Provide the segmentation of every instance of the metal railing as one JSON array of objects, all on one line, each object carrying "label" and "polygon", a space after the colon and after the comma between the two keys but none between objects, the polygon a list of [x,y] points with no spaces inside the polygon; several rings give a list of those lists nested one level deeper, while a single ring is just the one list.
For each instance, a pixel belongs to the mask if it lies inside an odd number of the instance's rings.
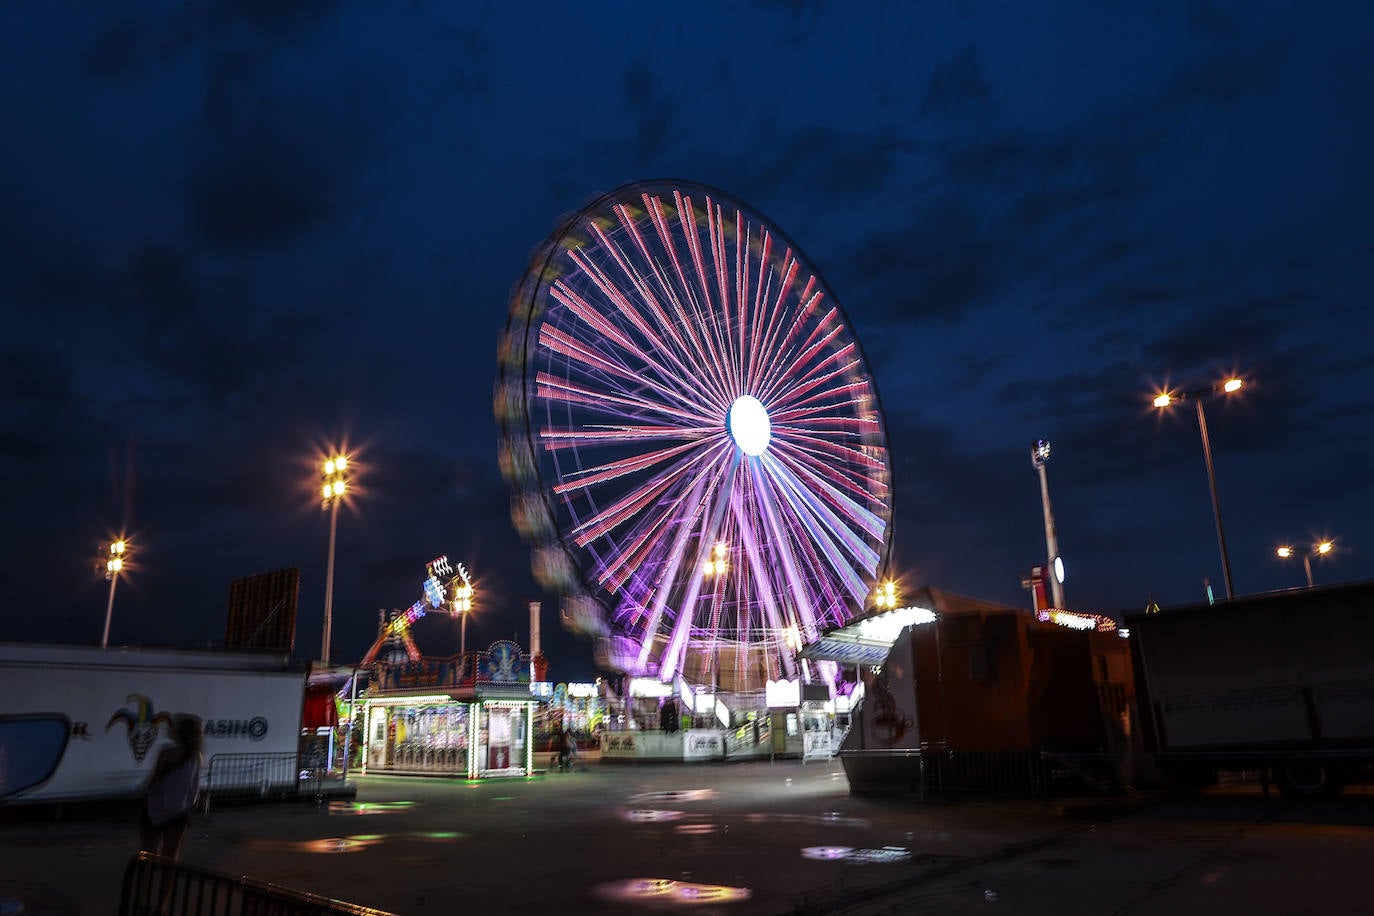
[{"label": "metal railing", "polygon": [[282,798],[322,794],[326,773],[324,767],[304,766],[299,755],[291,752],[274,753],[215,754],[210,758],[201,799],[203,810],[208,811],[212,801],[229,799]]},{"label": "metal railing", "polygon": [[122,916],[151,916],[155,914],[177,914],[181,916],[335,916],[394,916],[388,912],[253,880],[247,877],[223,874],[139,851],[125,869],[118,914]]}]

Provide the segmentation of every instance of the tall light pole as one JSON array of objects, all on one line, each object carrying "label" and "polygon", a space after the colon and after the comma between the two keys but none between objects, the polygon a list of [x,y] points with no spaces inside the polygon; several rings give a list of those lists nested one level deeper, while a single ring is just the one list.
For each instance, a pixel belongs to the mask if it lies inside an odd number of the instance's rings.
[{"label": "tall light pole", "polygon": [[1048,488],[1046,466],[1051,454],[1051,446],[1049,440],[1039,439],[1031,444],[1031,461],[1037,471],[1040,485],[1047,551],[1050,584],[1053,607],[1065,610],[1063,585],[1065,574],[1064,566],[1057,542],[1057,535]]},{"label": "tall light pole", "polygon": [[346,456],[338,455],[327,459],[324,465],[322,492],[322,508],[330,510],[330,526],[322,646],[322,663],[327,666],[330,661],[330,653],[332,629],[332,607],[337,521],[339,506],[345,496],[347,485],[346,473],[348,465]]},{"label": "tall light pole", "polygon": [[108,548],[109,557],[106,566],[106,577],[110,582],[110,586],[101,644],[102,649],[107,647],[111,624],[113,604],[117,582],[124,565],[127,543],[125,539],[121,538],[111,543]]},{"label": "tall light pole", "polygon": [[466,624],[468,616],[472,609],[475,591],[467,577],[465,569],[460,563],[459,569],[461,574],[462,583],[454,588],[453,613],[461,615],[460,632],[460,656],[465,655],[466,629]]},{"label": "tall light pole", "polygon": [[[1314,584],[1311,562],[1311,557],[1324,556],[1330,553],[1335,545],[1329,540],[1324,540],[1313,545],[1310,551],[1303,553],[1302,558],[1308,587],[1312,588]],[[1275,551],[1278,558],[1287,559],[1293,557],[1294,551],[1291,546],[1281,546]]]},{"label": "tall light pole", "polygon": [[1221,557],[1227,598],[1231,599],[1234,595],[1230,568],[1216,486],[1213,462],[1203,404],[1207,397],[1219,394],[1230,394],[1240,390],[1245,383],[1241,378],[1233,377],[1212,386],[1182,393],[1162,392],[1153,399],[1153,405],[1157,408],[1168,408],[1174,401],[1191,400],[1195,405],[1208,478],[1215,524]]}]

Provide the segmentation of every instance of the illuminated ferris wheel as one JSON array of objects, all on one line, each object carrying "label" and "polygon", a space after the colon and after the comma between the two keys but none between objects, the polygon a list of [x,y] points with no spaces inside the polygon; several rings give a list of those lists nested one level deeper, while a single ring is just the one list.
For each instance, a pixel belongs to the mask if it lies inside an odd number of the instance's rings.
[{"label": "illuminated ferris wheel", "polygon": [[597,634],[603,663],[629,673],[748,691],[780,677],[818,677],[795,652],[829,625],[846,622],[862,608],[888,553],[891,514],[890,463],[878,394],[858,342],[835,297],[795,245],[754,211],[720,192],[699,185],[660,181],[628,185],[604,195],[570,218],[539,248],[515,294],[501,348],[501,374],[496,393],[503,471],[512,486],[514,521],[533,546],[535,574],[545,586],[561,592],[573,625]]}]

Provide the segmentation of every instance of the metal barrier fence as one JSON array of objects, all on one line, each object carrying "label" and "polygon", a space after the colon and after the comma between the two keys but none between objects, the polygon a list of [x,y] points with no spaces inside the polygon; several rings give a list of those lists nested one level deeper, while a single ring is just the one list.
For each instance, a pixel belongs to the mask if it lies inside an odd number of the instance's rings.
[{"label": "metal barrier fence", "polygon": [[246,877],[222,874],[139,851],[125,869],[118,916],[152,916],[156,914],[177,914],[181,916],[335,916],[394,916],[388,912],[252,880]]},{"label": "metal barrier fence", "polygon": [[931,792],[946,794],[968,793],[1043,797],[1047,792],[1046,770],[1042,756],[1037,752],[993,752],[944,750],[940,751],[923,751],[920,755],[920,778],[922,793]]},{"label": "metal barrier fence", "polygon": [[282,752],[278,753],[255,753],[217,754],[210,757],[202,799],[203,810],[208,811],[212,801],[229,799],[282,798],[322,794],[326,772],[322,767],[304,767],[297,753]]}]

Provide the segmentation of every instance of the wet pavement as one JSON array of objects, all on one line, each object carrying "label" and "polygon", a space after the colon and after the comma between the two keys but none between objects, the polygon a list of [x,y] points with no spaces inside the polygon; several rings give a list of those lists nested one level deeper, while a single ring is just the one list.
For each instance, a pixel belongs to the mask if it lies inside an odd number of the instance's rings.
[{"label": "wet pavement", "polygon": [[[910,800],[853,798],[837,763],[782,761],[717,765],[599,765],[571,773],[479,782],[442,778],[367,776],[358,778],[356,800],[216,806],[195,819],[182,856],[189,863],[403,914],[452,913],[476,908],[488,913],[970,913],[1325,912],[1366,908],[1367,864],[1374,852],[1374,797],[1303,807],[1243,794],[1184,801],[1138,797],[1114,800],[983,802],[919,805]],[[114,914],[123,871],[137,844],[130,811],[46,813],[0,823],[0,913]]]}]

